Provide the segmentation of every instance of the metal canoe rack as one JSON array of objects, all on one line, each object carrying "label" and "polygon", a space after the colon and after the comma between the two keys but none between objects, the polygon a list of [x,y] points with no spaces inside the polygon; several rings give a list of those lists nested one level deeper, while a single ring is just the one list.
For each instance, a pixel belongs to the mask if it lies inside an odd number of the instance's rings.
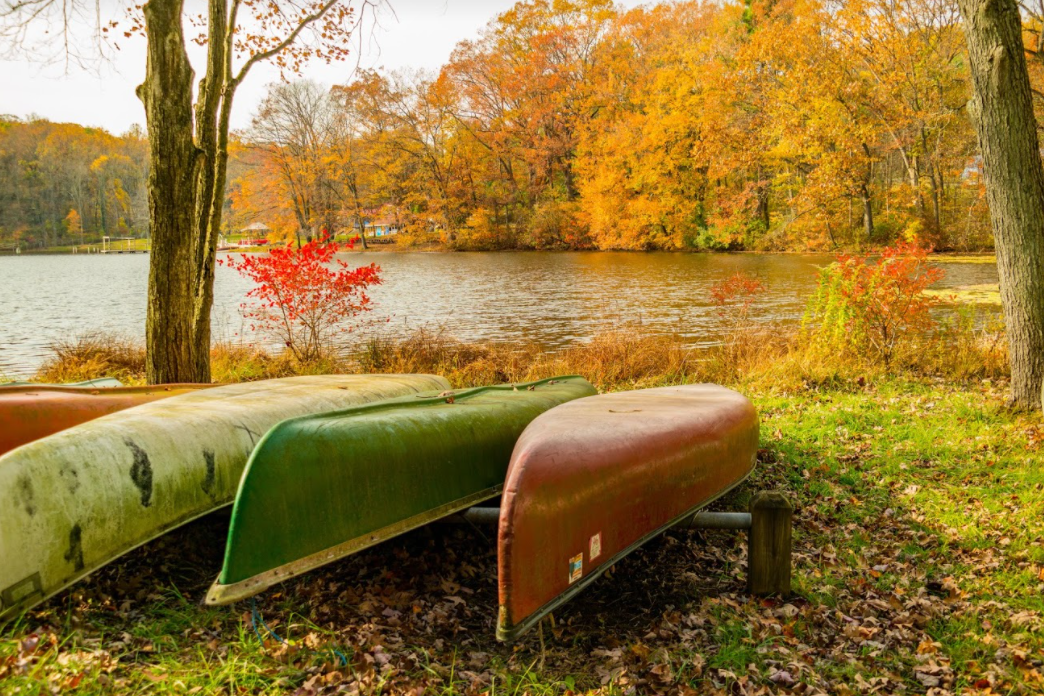
[{"label": "metal canoe rack", "polygon": [[[772,595],[789,596],[791,588],[792,506],[784,495],[778,492],[759,492],[751,500],[749,512],[731,512],[699,511],[677,524],[676,528],[687,529],[748,530],[748,589],[752,595]],[[453,518],[448,519],[480,525],[493,525],[499,523],[500,507],[471,507]]]}]

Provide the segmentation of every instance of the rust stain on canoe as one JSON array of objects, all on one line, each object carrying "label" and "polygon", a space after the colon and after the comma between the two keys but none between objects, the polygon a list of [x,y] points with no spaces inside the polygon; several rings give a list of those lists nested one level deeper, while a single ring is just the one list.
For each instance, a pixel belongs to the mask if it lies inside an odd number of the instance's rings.
[{"label": "rust stain on canoe", "polygon": [[47,385],[36,386],[28,385],[0,387],[0,455],[22,445],[102,416],[168,397],[218,385],[202,384],[168,384],[144,387],[121,387],[111,388],[67,387]]},{"label": "rust stain on canoe", "polygon": [[498,639],[513,640],[537,623],[541,617],[568,600],[619,559],[741,482],[753,469],[759,440],[758,416],[752,403],[740,394],[717,385],[703,384],[623,392],[579,399],[554,408],[537,417],[524,431],[514,449],[504,490],[499,527],[499,600]]}]

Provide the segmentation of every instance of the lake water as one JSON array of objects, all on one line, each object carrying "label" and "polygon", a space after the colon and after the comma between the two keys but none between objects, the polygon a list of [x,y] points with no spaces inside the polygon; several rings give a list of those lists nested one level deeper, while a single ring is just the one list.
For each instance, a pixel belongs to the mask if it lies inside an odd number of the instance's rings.
[{"label": "lake water", "polygon": [[[830,256],[576,252],[415,253],[367,252],[349,254],[352,262],[380,264],[385,282],[370,293],[376,305],[369,318],[391,320],[367,331],[399,332],[402,328],[439,327],[464,340],[535,341],[553,348],[582,340],[615,324],[641,322],[642,330],[679,333],[695,344],[711,343],[719,336],[720,322],[710,296],[710,287],[740,270],[758,276],[768,286],[755,308],[764,320],[799,320],[815,284],[817,267],[830,262]],[[50,343],[96,329],[140,339],[144,338],[148,255],[0,256],[0,374],[7,377],[30,376],[47,355]],[[213,321],[215,339],[267,344],[264,337],[250,335],[238,309],[252,285],[232,270],[218,266]],[[946,263],[945,286],[996,283],[996,266],[986,263]]]}]

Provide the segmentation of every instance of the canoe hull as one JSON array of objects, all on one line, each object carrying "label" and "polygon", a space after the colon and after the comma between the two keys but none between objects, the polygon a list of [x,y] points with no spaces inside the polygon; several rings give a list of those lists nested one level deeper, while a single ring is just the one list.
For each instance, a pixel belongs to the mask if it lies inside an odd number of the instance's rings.
[{"label": "canoe hull", "polygon": [[206,598],[209,604],[225,604],[243,599],[278,583],[500,494],[514,442],[532,419],[560,403],[596,393],[589,383],[578,377],[564,377],[527,385],[479,388],[424,398],[407,398],[339,412],[289,420],[270,430],[251,457],[236,498],[223,570]]},{"label": "canoe hull", "polygon": [[446,387],[444,379],[426,375],[332,375],[290,378],[224,386],[170,398],[93,420],[21,447],[0,458],[0,602],[0,620],[8,618],[60,590],[130,550],[171,529],[232,502],[243,467],[258,440],[271,426],[289,416],[346,407]]},{"label": "canoe hull", "polygon": [[513,640],[537,623],[543,616],[572,597],[618,560],[740,483],[753,468],[758,445],[758,417],[752,404],[738,393],[713,385],[688,385],[618,393],[578,400],[554,409],[535,419],[521,436],[514,451],[505,486],[498,532],[499,612],[497,634],[501,640]]},{"label": "canoe hull", "polygon": [[144,387],[91,388],[43,385],[7,386],[0,387],[0,455],[22,445],[96,418],[161,399],[215,386],[208,384],[166,384]]},{"label": "canoe hull", "polygon": [[36,383],[28,381],[14,381],[0,382],[0,388],[28,386],[41,387],[80,388],[92,388],[90,389],[122,387],[123,385],[117,378],[98,378],[79,382],[55,384],[56,383]]}]

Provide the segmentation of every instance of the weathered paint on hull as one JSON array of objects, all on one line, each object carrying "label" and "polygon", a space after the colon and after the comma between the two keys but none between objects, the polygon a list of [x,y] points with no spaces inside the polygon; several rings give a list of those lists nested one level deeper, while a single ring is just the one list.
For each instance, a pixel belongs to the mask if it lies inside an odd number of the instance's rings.
[{"label": "weathered paint on hull", "polygon": [[89,388],[52,385],[0,386],[0,455],[17,447],[102,416],[154,401],[214,386],[209,384],[168,384],[144,387]]},{"label": "weathered paint on hull", "polygon": [[406,398],[338,412],[288,420],[272,429],[253,452],[236,497],[223,570],[206,598],[209,604],[224,604],[246,598],[278,583],[500,494],[514,443],[528,423],[542,412],[567,401],[596,393],[593,387],[580,377],[561,377],[531,384],[478,388],[423,398]]},{"label": "weathered paint on hull", "polygon": [[281,379],[224,386],[174,397],[93,420],[23,446],[0,458],[0,621],[53,594],[146,541],[232,501],[242,470],[258,439],[273,425],[290,416],[334,409],[448,387],[442,378],[424,375],[333,375]]},{"label": "weathered paint on hull", "polygon": [[609,394],[570,402],[539,416],[529,425],[516,444],[504,489],[498,533],[499,611],[497,635],[502,641],[517,638],[549,612],[575,595],[615,562],[741,482],[753,468],[758,446],[759,426],[755,408],[743,395],[715,385],[688,385]]}]

